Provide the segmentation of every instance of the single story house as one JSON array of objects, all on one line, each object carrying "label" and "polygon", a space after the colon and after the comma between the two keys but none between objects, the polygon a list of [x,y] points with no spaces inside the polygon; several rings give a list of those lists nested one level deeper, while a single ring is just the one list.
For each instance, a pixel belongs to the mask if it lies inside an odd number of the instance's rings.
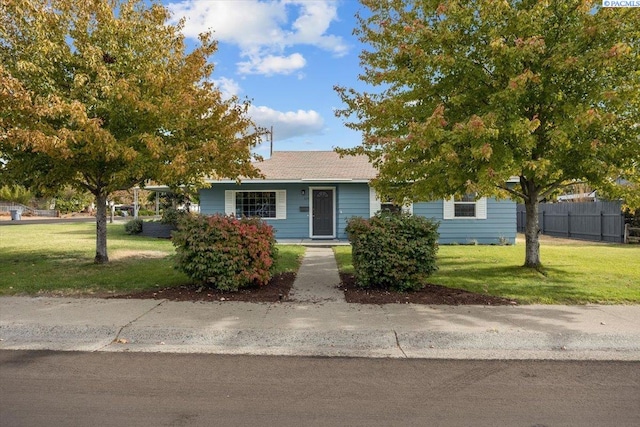
[{"label": "single story house", "polygon": [[[382,203],[369,183],[378,173],[365,156],[346,156],[342,158],[334,151],[277,151],[268,159],[256,165],[264,175],[264,179],[244,179],[239,185],[233,180],[210,180],[211,187],[200,190],[200,211],[203,215],[220,213],[248,217],[259,216],[273,226],[278,240],[301,239],[347,239],[345,229],[348,219],[355,216],[369,217],[386,206]],[[515,243],[516,233],[516,203],[511,200],[499,200],[484,197],[477,200],[469,198],[416,202],[407,208],[412,214],[434,219],[439,222],[440,243],[472,243],[489,244],[502,242]]]}]

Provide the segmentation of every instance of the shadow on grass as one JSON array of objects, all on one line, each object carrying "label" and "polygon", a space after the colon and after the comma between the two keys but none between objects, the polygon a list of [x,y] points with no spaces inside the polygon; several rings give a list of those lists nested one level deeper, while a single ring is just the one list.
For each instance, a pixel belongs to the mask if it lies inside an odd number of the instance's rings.
[{"label": "shadow on grass", "polygon": [[430,278],[429,282],[454,288],[461,288],[469,291],[514,299],[524,303],[578,303],[597,302],[598,300],[591,291],[575,284],[585,280],[585,276],[558,266],[544,268],[544,273],[522,266],[503,266],[470,264],[463,262],[447,262],[446,265],[441,265],[441,270]]}]

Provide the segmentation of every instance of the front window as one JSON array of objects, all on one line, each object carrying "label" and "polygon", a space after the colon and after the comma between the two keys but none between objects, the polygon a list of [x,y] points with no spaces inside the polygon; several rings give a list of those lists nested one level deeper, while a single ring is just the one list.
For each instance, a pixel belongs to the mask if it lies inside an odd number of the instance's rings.
[{"label": "front window", "polygon": [[381,201],[381,206],[380,210],[383,212],[396,214],[397,213],[401,213],[402,211],[402,206],[396,203],[390,198],[386,198]]},{"label": "front window", "polygon": [[468,217],[476,217],[476,194],[475,193],[471,194],[467,194],[461,197],[456,197],[454,200],[454,217],[458,218],[459,217],[463,218]]},{"label": "front window", "polygon": [[235,213],[237,217],[243,217],[276,218],[276,191],[256,192],[247,192],[239,191],[235,193],[236,202],[235,207]]}]

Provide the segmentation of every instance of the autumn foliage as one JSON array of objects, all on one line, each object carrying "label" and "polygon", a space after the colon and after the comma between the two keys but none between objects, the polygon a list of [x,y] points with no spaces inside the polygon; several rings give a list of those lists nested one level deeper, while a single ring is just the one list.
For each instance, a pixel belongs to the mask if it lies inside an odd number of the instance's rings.
[{"label": "autumn foliage", "polygon": [[173,243],[176,247],[177,255],[177,268],[184,272],[192,279],[205,285],[225,291],[236,291],[241,288],[253,285],[263,286],[267,284],[272,276],[272,269],[277,251],[273,228],[258,218],[247,218],[237,219],[233,217],[220,215],[209,216],[195,215],[182,218],[177,231],[173,233]]},{"label": "autumn foliage", "polygon": [[0,5],[0,166],[4,180],[39,191],[55,191],[67,185],[94,196],[96,204],[96,263],[107,263],[106,202],[113,193],[154,181],[176,188],[197,188],[207,176],[234,178],[259,176],[251,163],[254,158],[251,150],[262,136],[248,114],[249,102],[232,97],[227,99],[214,84],[212,57],[218,46],[211,33],[202,34],[192,48],[182,34],[183,22],[172,24],[171,12],[158,1],[128,0],[2,0]]},{"label": "autumn foliage", "polygon": [[335,113],[346,120],[346,126],[363,134],[361,146],[339,150],[343,154],[366,154],[380,173],[372,183],[379,193],[397,200],[431,200],[476,192],[484,196],[511,197],[527,205],[525,267],[540,268],[538,204],[575,182],[587,182],[602,194],[623,199],[630,205],[640,205],[640,69],[639,40],[640,8],[603,8],[601,0],[507,1],[483,0],[464,2],[453,0],[361,0],[367,11],[358,14],[358,25],[354,32],[366,47],[359,56],[362,69],[359,78],[367,88],[335,87],[345,107]]}]

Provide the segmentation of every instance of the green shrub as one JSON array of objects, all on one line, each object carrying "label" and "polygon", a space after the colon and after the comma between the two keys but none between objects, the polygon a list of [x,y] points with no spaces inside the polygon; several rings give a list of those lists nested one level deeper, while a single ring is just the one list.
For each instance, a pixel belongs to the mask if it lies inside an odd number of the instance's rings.
[{"label": "green shrub", "polygon": [[124,224],[124,228],[126,233],[131,235],[136,234],[138,234],[142,232],[143,221],[140,219],[133,219]]},{"label": "green shrub", "polygon": [[272,227],[259,219],[237,219],[233,217],[218,215],[213,216],[193,215],[182,218],[178,225],[178,230],[174,232],[172,241],[176,248],[177,268],[196,281],[221,290],[232,291],[255,284],[262,286],[267,284],[271,278],[274,261],[277,251]]},{"label": "green shrub", "polygon": [[34,197],[30,190],[21,185],[9,186],[5,185],[5,186],[0,187],[0,200],[17,203],[25,205],[29,205]]},{"label": "green shrub", "polygon": [[438,233],[438,224],[426,218],[399,213],[379,213],[370,219],[356,217],[349,220],[346,231],[352,246],[352,262],[354,267],[356,280],[360,286],[391,289],[398,291],[416,290],[425,286],[425,279],[437,269],[436,260]]},{"label": "green shrub", "polygon": [[140,216],[153,216],[155,215],[155,211],[154,210],[146,209],[139,209],[138,214]]},{"label": "green shrub", "polygon": [[168,224],[172,225],[177,226],[183,218],[189,216],[189,213],[185,211],[172,208],[166,208],[163,212],[160,222],[164,224]]},{"label": "green shrub", "polygon": [[80,212],[86,209],[91,203],[93,199],[92,195],[88,193],[79,191],[71,187],[64,187],[57,192],[55,199],[55,209],[64,214],[75,212]]}]

